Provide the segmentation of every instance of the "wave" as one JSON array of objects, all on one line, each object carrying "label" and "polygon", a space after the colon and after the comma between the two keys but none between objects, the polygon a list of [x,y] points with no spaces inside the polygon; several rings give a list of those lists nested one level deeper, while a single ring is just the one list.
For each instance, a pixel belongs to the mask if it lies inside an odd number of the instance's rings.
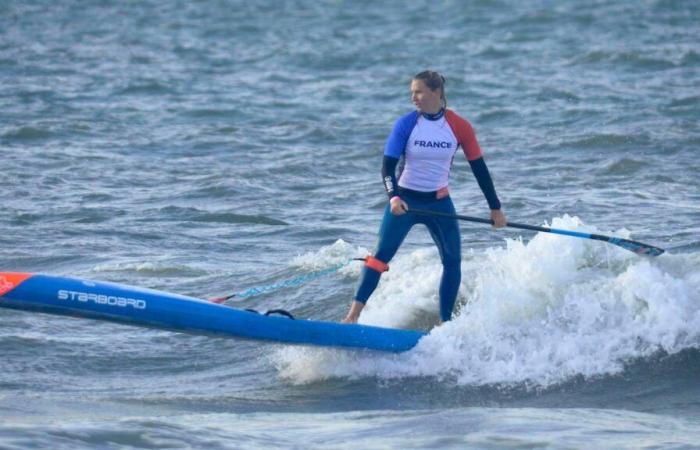
[{"label": "wave", "polygon": [[[610,63],[614,64],[642,70],[663,70],[670,69],[682,64],[683,61],[675,61],[659,56],[650,56],[648,53],[640,51],[620,51],[596,49],[588,52],[581,56],[575,58],[568,63],[573,66],[578,65],[594,65],[604,63]],[[688,61],[692,62],[692,58]]]},{"label": "wave", "polygon": [[686,253],[700,250],[700,241],[693,241],[695,242],[690,242],[670,247],[666,250],[670,253]]},{"label": "wave", "polygon": [[110,262],[97,265],[91,269],[91,272],[101,274],[107,273],[114,274],[137,274],[142,277],[163,278],[171,277],[175,278],[204,276],[207,272],[189,265],[179,264],[174,263],[166,257],[157,257],[149,260]]},{"label": "wave", "polygon": [[[661,353],[670,355],[700,347],[700,254],[665,255],[647,260],[619,248],[594,241],[540,233],[528,242],[509,238],[504,246],[466,253],[462,266],[463,279],[459,294],[456,314],[452,321],[435,327],[410,353],[389,356],[330,350],[288,348],[279,351],[274,360],[281,377],[295,383],[306,383],[321,379],[374,377],[387,380],[417,377],[431,377],[464,385],[520,385],[550,387],[581,377],[588,379],[621,374],[630,362],[652,358]],[[437,291],[441,269],[437,252],[430,247],[401,255],[392,262],[392,270],[386,273],[361,318],[361,322],[375,325],[412,328],[421,323],[437,323],[438,302]],[[575,217],[564,216],[553,220],[553,226],[587,232],[600,232],[583,224]],[[601,233],[630,237],[627,230]]]},{"label": "wave", "polygon": [[160,95],[172,93],[173,89],[167,84],[158,80],[140,80],[131,82],[125,87],[116,92],[115,95]]},{"label": "wave", "polygon": [[645,161],[638,159],[623,157],[607,163],[604,167],[606,173],[617,175],[631,175],[651,165]]},{"label": "wave", "polygon": [[248,215],[225,212],[215,212],[205,211],[192,207],[186,207],[168,206],[158,210],[158,215],[164,214],[174,219],[196,222],[213,223],[242,224],[255,224],[266,225],[285,226],[289,223],[280,220],[261,215]]},{"label": "wave", "polygon": [[3,140],[14,141],[29,141],[47,139],[53,136],[53,133],[48,129],[44,127],[28,126],[22,126],[6,132],[2,134]]}]

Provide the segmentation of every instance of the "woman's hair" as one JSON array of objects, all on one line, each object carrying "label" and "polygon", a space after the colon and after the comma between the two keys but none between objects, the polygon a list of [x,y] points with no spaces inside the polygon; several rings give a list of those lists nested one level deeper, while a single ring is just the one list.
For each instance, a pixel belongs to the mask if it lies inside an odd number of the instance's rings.
[{"label": "woman's hair", "polygon": [[420,80],[424,82],[427,87],[433,91],[440,90],[443,107],[445,109],[447,105],[445,93],[445,87],[446,81],[444,77],[436,71],[427,70],[421,72],[414,76],[413,80]]}]

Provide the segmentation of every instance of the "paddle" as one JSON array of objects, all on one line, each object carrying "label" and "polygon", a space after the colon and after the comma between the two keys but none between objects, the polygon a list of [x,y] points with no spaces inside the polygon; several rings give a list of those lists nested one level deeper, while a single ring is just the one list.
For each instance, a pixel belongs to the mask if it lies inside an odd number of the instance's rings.
[{"label": "paddle", "polygon": [[[552,233],[569,236],[602,241],[607,242],[633,252],[639,255],[658,256],[662,254],[665,250],[660,248],[632,240],[621,238],[559,229],[508,222],[506,225],[508,227],[536,231]],[[461,215],[455,215],[446,213],[417,209],[411,209],[407,212],[422,215],[444,217],[479,223],[489,224],[493,225],[493,220]]]}]

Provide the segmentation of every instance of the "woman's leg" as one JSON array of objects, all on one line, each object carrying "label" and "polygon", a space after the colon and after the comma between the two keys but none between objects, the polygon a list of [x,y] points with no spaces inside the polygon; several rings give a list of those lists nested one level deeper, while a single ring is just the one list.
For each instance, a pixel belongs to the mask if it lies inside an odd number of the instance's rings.
[{"label": "woman's leg", "polygon": [[[379,238],[375,258],[385,263],[389,263],[396,253],[411,228],[415,224],[414,215],[409,213],[397,216],[391,213],[389,206],[387,204],[379,233]],[[365,303],[377,286],[381,275],[381,272],[365,266],[363,269],[362,279],[356,292],[355,298],[358,302]]]},{"label": "woman's leg", "polygon": [[[422,221],[428,228],[432,237],[438,248],[443,266],[439,295],[440,299],[440,317],[443,322],[450,320],[461,281],[461,241],[458,223],[456,219],[441,217],[425,217]],[[455,214],[455,209],[449,197],[434,204],[432,209],[439,212]]]}]

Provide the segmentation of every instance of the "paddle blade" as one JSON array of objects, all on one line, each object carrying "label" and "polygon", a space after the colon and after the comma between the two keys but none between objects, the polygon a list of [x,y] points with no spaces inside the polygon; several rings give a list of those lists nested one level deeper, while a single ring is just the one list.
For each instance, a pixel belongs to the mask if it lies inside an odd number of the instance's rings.
[{"label": "paddle blade", "polygon": [[639,242],[631,240],[620,238],[612,237],[608,237],[607,241],[613,244],[635,253],[639,255],[643,255],[655,257],[662,254],[666,251],[660,248]]}]

